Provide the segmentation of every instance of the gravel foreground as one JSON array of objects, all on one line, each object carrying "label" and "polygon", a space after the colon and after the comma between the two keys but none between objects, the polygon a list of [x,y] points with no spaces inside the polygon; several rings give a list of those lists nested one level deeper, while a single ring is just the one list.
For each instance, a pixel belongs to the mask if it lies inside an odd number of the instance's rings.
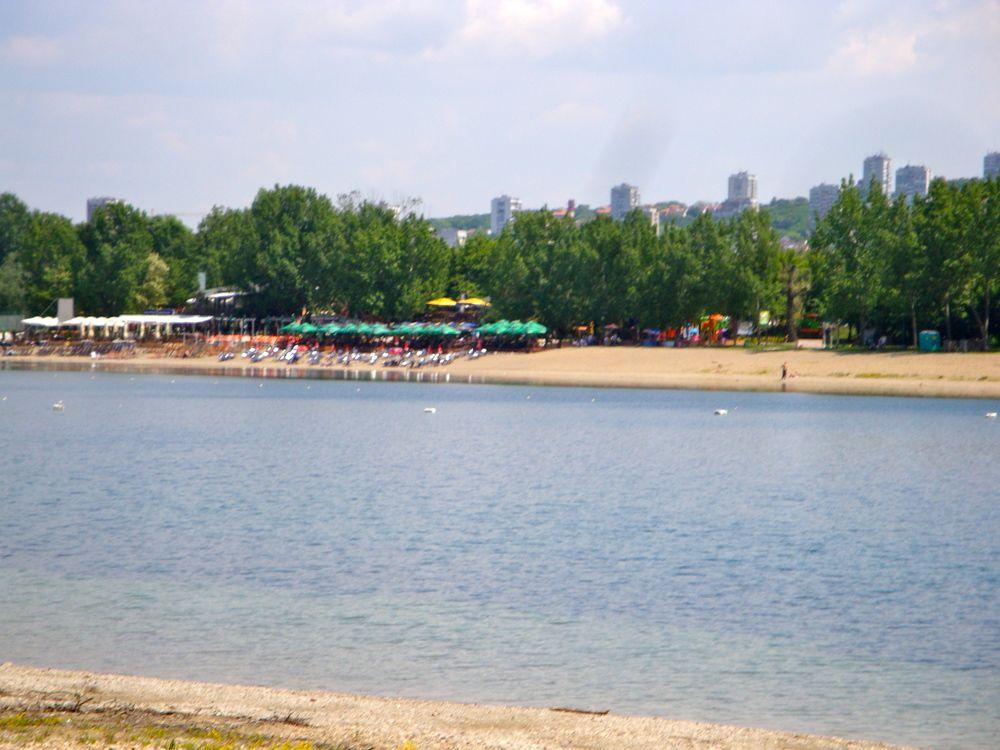
[{"label": "gravel foreground", "polygon": [[680,749],[859,750],[900,747],[870,742],[644,717],[588,714],[561,710],[464,704],[205,683],[26,667],[7,663],[0,666],[0,748],[156,748],[166,750],[238,750],[242,748],[288,750],[414,750],[484,748],[499,750],[649,750]]}]

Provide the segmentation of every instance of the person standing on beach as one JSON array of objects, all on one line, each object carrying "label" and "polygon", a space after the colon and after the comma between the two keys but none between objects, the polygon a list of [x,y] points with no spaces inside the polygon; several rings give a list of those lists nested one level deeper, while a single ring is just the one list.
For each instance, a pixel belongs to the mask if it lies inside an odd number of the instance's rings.
[{"label": "person standing on beach", "polygon": [[784,381],[787,379],[788,373],[788,367],[787,362],[783,362],[781,369],[781,380]]}]

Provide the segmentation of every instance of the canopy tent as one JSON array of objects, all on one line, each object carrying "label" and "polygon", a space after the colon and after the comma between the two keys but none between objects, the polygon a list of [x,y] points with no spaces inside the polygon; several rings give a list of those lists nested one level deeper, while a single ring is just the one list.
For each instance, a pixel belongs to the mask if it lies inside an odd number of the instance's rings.
[{"label": "canopy tent", "polygon": [[191,315],[156,315],[136,314],[134,315],[121,315],[120,319],[126,323],[131,324],[160,325],[198,325],[212,320],[213,316]]},{"label": "canopy tent", "polygon": [[104,317],[78,316],[65,321],[60,325],[67,326],[80,326],[86,328],[123,328],[128,324],[122,317]]},{"label": "canopy tent", "polygon": [[53,328],[61,325],[57,317],[46,317],[36,316],[30,318],[22,319],[22,324],[31,327],[38,327]]},{"label": "canopy tent", "polygon": [[520,336],[524,335],[533,336],[541,336],[547,333],[547,327],[536,321],[523,322],[518,320],[512,321],[503,319],[493,323],[487,324],[478,329],[480,333],[488,335],[505,336]]}]

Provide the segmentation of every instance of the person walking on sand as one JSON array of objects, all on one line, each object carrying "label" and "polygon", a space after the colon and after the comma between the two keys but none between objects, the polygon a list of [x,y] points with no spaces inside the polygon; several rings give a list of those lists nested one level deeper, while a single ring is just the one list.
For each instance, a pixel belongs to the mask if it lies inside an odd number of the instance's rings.
[{"label": "person walking on sand", "polygon": [[784,381],[788,378],[788,367],[787,362],[783,362],[781,369],[781,380]]}]

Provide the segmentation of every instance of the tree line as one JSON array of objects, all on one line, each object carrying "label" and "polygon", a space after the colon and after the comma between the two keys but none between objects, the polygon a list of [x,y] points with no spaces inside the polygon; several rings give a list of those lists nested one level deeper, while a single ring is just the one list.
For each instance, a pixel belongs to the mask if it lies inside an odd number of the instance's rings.
[{"label": "tree line", "polygon": [[582,224],[544,210],[522,213],[497,237],[477,233],[461,247],[450,248],[436,236],[429,220],[346,194],[334,201],[312,189],[293,185],[262,189],[247,209],[214,208],[193,231],[171,216],[152,216],[124,203],[100,207],[90,222],[78,224],[56,214],[30,210],[13,194],[0,194],[0,311],[42,313],[59,297],[74,297],[82,314],[109,315],[182,304],[195,293],[197,272],[205,271],[209,286],[234,286],[246,292],[246,312],[259,316],[288,316],[311,310],[400,321],[421,313],[425,301],[442,294],[489,296],[494,317],[538,319],[561,333],[580,323],[617,324],[632,328],[679,326],[718,312],[740,321],[759,321],[764,310],[783,324],[792,339],[804,314],[848,324],[857,332],[878,331],[901,343],[914,342],[920,328],[939,327],[947,337],[988,338],[1000,285],[1000,179],[954,185],[935,179],[926,198],[890,200],[876,188],[863,193],[846,180],[832,210],[815,224],[807,248],[783,246],[766,208],[721,221],[705,213],[686,226],[664,225],[659,233],[638,210],[617,223],[604,216]]}]

